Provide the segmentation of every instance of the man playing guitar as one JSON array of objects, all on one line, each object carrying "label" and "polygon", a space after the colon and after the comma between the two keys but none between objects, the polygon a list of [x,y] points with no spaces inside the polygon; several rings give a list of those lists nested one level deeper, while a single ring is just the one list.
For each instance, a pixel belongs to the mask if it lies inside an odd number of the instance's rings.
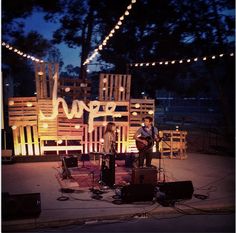
[{"label": "man playing guitar", "polygon": [[144,160],[146,157],[146,167],[151,167],[152,155],[152,149],[154,145],[154,141],[156,141],[159,139],[158,132],[157,128],[153,126],[152,121],[153,123],[153,121],[152,117],[148,116],[147,116],[143,119],[144,121],[144,126],[139,128],[136,133],[135,132],[134,138],[136,141],[136,145],[139,151],[139,167],[143,167],[144,165]]}]

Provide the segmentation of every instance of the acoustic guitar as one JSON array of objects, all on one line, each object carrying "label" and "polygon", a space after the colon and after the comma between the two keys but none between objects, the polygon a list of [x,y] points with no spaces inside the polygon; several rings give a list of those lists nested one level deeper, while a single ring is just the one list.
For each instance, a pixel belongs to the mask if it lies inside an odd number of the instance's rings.
[{"label": "acoustic guitar", "polygon": [[137,140],[136,141],[136,146],[138,150],[142,152],[147,150],[153,147],[155,142],[159,143],[163,138],[159,137],[157,138],[159,139],[154,139],[150,136],[146,137],[139,137],[139,139],[145,140],[147,143],[147,145],[146,145],[143,143]]}]

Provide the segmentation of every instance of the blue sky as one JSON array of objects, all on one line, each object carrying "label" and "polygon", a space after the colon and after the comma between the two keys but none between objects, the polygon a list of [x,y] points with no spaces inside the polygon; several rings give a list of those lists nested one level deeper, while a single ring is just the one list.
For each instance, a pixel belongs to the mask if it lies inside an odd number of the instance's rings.
[{"label": "blue sky", "polygon": [[[33,30],[38,32],[43,35],[44,38],[48,39],[52,39],[53,31],[55,31],[58,27],[58,25],[54,23],[48,22],[47,22],[43,19],[44,15],[43,13],[37,12],[33,12],[33,14],[29,17],[24,20],[20,20],[25,23],[25,28],[26,32]],[[60,51],[64,62],[64,66],[71,64],[74,66],[80,66],[80,58],[79,53],[80,55],[80,49],[78,48],[69,48],[65,43],[61,43],[63,44],[55,45]]]}]

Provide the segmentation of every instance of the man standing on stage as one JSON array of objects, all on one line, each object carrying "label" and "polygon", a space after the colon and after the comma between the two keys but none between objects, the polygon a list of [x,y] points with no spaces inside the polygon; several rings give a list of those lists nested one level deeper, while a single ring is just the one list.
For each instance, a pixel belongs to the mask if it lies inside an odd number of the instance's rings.
[{"label": "man standing on stage", "polygon": [[159,139],[158,132],[157,128],[153,126],[153,118],[149,116],[147,116],[143,119],[144,121],[144,126],[140,127],[137,131],[134,136],[135,141],[136,139],[136,144],[139,151],[139,167],[143,167],[144,165],[144,160],[146,157],[146,167],[151,167],[152,155],[152,149],[154,145],[154,142],[158,140]]}]

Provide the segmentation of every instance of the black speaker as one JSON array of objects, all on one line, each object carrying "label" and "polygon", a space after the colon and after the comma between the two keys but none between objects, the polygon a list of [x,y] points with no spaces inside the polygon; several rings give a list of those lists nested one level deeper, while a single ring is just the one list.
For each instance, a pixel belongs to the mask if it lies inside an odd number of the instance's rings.
[{"label": "black speaker", "polygon": [[67,168],[78,167],[78,157],[76,156],[65,156],[67,157],[63,157],[62,163],[62,167],[65,167],[66,165]]},{"label": "black speaker", "polygon": [[172,182],[158,183],[158,187],[160,192],[165,195],[161,195],[161,199],[166,200],[176,200],[187,199],[191,199],[194,191],[193,185],[191,181],[179,181],[177,182]]},{"label": "black speaker", "polygon": [[157,183],[157,169],[154,167],[147,168],[149,167],[145,168],[136,168],[132,169],[132,184],[149,184],[156,185]]},{"label": "black speaker", "polygon": [[2,196],[2,218],[7,220],[14,219],[31,218],[35,218],[39,216],[41,212],[41,204],[40,193],[19,194],[9,195],[11,194],[5,193]]},{"label": "black speaker", "polygon": [[129,203],[143,201],[152,201],[154,196],[154,186],[150,184],[130,184],[132,185],[124,186],[121,190],[121,199],[123,203]]}]

